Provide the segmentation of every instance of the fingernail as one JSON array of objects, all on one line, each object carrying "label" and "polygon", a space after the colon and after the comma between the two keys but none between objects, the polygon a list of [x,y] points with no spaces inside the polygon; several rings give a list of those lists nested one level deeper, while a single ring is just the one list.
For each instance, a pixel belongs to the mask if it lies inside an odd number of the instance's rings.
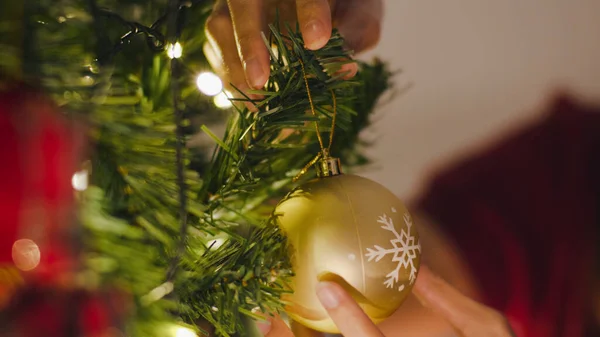
[{"label": "fingernail", "polygon": [[338,73],[340,74],[344,74],[343,80],[344,79],[350,79],[357,75],[358,70],[358,66],[357,63],[349,63],[351,64],[346,64],[342,66]]},{"label": "fingernail", "polygon": [[317,20],[312,20],[305,25],[303,31],[304,38],[306,47],[313,50],[318,49],[322,47],[327,43],[330,32],[325,31],[325,25],[321,21]]},{"label": "fingernail", "polygon": [[271,328],[271,323],[268,319],[267,321],[260,321],[256,322],[256,325],[258,329],[263,335],[263,336],[268,334],[270,332]]},{"label": "fingernail", "polygon": [[244,67],[248,83],[255,89],[259,89],[263,87],[266,81],[266,73],[261,64],[261,63],[257,57],[252,57],[244,62]]},{"label": "fingernail", "polygon": [[330,282],[320,282],[317,286],[317,296],[323,306],[327,309],[333,309],[339,306],[340,301],[340,297],[337,291]]}]

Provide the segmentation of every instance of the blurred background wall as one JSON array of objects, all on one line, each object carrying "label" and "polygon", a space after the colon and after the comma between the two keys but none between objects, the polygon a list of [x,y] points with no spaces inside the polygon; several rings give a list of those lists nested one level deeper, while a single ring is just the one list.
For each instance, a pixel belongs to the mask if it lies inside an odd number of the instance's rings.
[{"label": "blurred background wall", "polygon": [[366,137],[377,141],[368,152],[376,164],[361,174],[380,182],[405,199],[413,196],[434,170],[491,141],[543,112],[544,105],[557,89],[564,88],[588,100],[600,101],[600,0],[384,0],[386,13],[381,42],[376,49],[364,55],[363,59],[378,56],[390,62],[393,68],[404,70],[395,81],[401,86],[412,82],[412,89],[380,108],[376,122]]}]

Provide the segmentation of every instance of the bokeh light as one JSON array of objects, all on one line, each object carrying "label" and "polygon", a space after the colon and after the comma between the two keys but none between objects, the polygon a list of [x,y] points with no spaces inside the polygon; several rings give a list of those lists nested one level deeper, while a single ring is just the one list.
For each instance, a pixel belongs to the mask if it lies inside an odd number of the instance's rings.
[{"label": "bokeh light", "polygon": [[173,45],[169,45],[167,48],[167,53],[168,57],[172,59],[175,58],[180,58],[182,55],[182,47],[180,43],[178,42],[177,42]]},{"label": "bokeh light", "polygon": [[197,334],[192,330],[188,328],[183,327],[179,327],[176,329],[175,336],[176,337],[197,337]]},{"label": "bokeh light", "polygon": [[212,240],[211,239],[208,243],[207,241],[207,247],[209,247],[212,249],[216,249],[223,245],[225,241],[223,238],[217,238]]},{"label": "bokeh light", "polygon": [[230,100],[231,96],[232,97],[231,93],[225,90],[221,92],[214,97],[214,103],[218,108],[225,109],[229,108],[232,106],[232,102]]},{"label": "bokeh light", "polygon": [[88,175],[89,175],[87,170],[83,170],[76,172],[72,177],[71,183],[73,188],[78,191],[83,191],[87,189],[88,185]]},{"label": "bokeh light", "polygon": [[39,248],[37,244],[33,241],[29,239],[20,239],[15,241],[12,248],[12,258],[14,263],[17,268],[23,271],[29,271],[35,269],[39,265],[41,258],[41,253]]},{"label": "bokeh light", "polygon": [[222,82],[218,76],[213,73],[209,72],[205,72],[198,75],[196,82],[197,86],[200,91],[206,95],[210,96],[214,96],[222,92],[223,88]]}]

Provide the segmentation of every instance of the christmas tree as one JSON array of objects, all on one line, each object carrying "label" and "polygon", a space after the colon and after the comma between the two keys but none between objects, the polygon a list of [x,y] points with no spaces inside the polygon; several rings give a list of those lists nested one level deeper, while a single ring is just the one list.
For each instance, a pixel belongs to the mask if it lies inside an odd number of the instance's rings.
[{"label": "christmas tree", "polygon": [[[69,233],[69,242],[76,243],[72,288],[84,288],[88,293],[103,294],[107,291],[123,294],[119,303],[127,303],[127,310],[116,310],[107,304],[107,317],[119,317],[112,324],[129,336],[174,336],[179,331],[228,336],[247,332],[247,321],[284,310],[281,295],[289,291],[288,282],[293,273],[285,236],[275,222],[274,204],[294,187],[315,177],[309,167],[322,148],[321,139],[331,139],[329,151],[342,159],[348,167],[366,164],[359,133],[369,125],[369,117],[382,93],[389,89],[391,75],[382,62],[360,63],[359,74],[351,80],[344,80],[338,70],[352,59],[337,31],[325,47],[315,51],[306,50],[298,27],[274,22],[264,37],[271,54],[271,75],[265,88],[252,92],[263,97],[255,100],[240,92],[241,98],[233,98],[218,85],[206,87],[212,78],[202,47],[206,39],[202,30],[213,5],[211,1],[36,0],[3,4],[0,40],[0,65],[3,91],[26,90],[19,82],[42,90],[66,119],[78,121],[79,130],[86,130],[88,149],[72,179],[78,216]],[[189,146],[191,137],[201,132],[213,141],[212,146]],[[17,307],[9,304],[3,311],[8,322],[19,315]],[[226,119],[225,133],[221,138],[210,127]],[[15,291],[16,302],[23,304],[28,291]]]}]

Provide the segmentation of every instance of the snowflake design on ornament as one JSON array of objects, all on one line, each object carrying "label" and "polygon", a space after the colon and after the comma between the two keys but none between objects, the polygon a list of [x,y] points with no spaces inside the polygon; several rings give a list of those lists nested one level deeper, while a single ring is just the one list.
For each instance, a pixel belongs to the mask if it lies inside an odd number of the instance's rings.
[{"label": "snowflake design on ornament", "polygon": [[[403,268],[408,268],[410,272],[409,279],[410,286],[415,282],[417,274],[417,269],[414,262],[417,256],[417,252],[421,253],[421,246],[419,241],[415,242],[415,237],[412,233],[412,227],[413,223],[409,214],[404,214],[404,220],[407,225],[407,232],[403,229],[399,234],[396,230],[392,219],[385,214],[379,216],[378,223],[382,224],[381,228],[386,230],[392,232],[395,238],[390,241],[392,247],[388,249],[376,245],[372,248],[367,248],[366,256],[369,262],[375,259],[375,263],[379,261],[384,257],[389,254],[393,255],[392,261],[398,263],[396,269],[386,275],[386,279],[384,283],[388,289],[395,286],[399,281],[400,270]],[[404,285],[401,285],[398,290],[401,291],[404,289]]]}]

